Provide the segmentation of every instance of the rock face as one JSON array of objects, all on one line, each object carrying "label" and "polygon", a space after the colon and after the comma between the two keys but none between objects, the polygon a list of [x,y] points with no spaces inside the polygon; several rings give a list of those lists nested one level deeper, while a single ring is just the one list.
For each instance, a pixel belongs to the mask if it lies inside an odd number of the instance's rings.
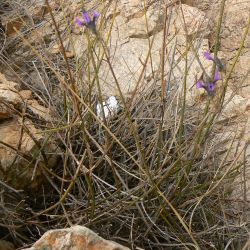
[{"label": "rock face", "polygon": [[[225,99],[225,105],[221,117],[222,121],[230,121],[228,122],[224,122],[217,135],[211,140],[215,142],[223,138],[225,142],[224,147],[220,150],[228,150],[231,146],[232,139],[235,135],[235,140],[232,145],[231,152],[227,159],[229,162],[234,160],[236,155],[241,151],[241,159],[240,157],[236,163],[245,162],[239,170],[240,174],[236,179],[234,185],[230,184],[232,188],[232,199],[244,200],[249,203],[250,199],[250,149],[249,145],[250,137],[250,104],[249,100],[250,96],[250,76],[249,72],[250,58],[250,33],[248,32],[242,52],[234,69],[230,80]],[[239,0],[227,0],[225,3],[223,23],[221,29],[221,39],[219,55],[227,64],[227,73],[232,66],[236,55],[240,46],[246,28],[248,23],[250,8],[249,1]],[[212,1],[208,0],[198,1],[200,0],[186,0],[187,3],[202,10],[206,13],[206,17],[210,19],[211,38],[210,43],[214,43],[216,25],[221,1],[217,0]]]},{"label": "rock face", "polygon": [[0,250],[14,250],[15,249],[13,244],[9,242],[4,240],[0,240]]},{"label": "rock face", "polygon": [[105,240],[89,229],[85,227],[81,226],[73,226],[73,227],[65,229],[51,230],[47,232],[30,248],[23,249],[25,250],[39,250],[43,249],[50,250],[84,250],[82,249],[91,250],[128,250],[130,249],[112,241]]},{"label": "rock face", "polygon": [[[157,78],[159,79],[163,55],[162,48],[164,33],[163,31],[166,6],[158,1],[148,1],[145,9],[143,6],[143,1],[121,1],[119,4],[119,10],[112,28],[110,41],[108,45],[108,52],[110,56],[110,60],[115,76],[113,75],[107,62],[103,61],[98,74],[102,91],[105,96],[120,96],[117,81],[123,95],[127,97],[137,88],[141,91],[148,88],[157,82]],[[196,8],[186,5],[174,4],[167,6],[167,11],[169,26],[168,33],[165,42],[165,49],[166,53],[164,62],[165,72],[165,77],[168,78],[169,72],[172,71],[170,78],[172,86],[175,90],[182,91],[183,83],[183,71],[186,61],[183,55],[187,52],[188,70],[188,76],[187,80],[188,88],[188,95],[192,97],[197,94],[196,88],[192,88],[198,78],[202,75],[203,71],[200,66],[200,62],[209,74],[211,63],[205,60],[202,54],[208,49],[208,40],[198,36],[204,31],[207,20],[203,12]],[[186,33],[191,40],[194,36],[193,47],[186,51]],[[79,51],[78,58],[82,57],[82,51]]]},{"label": "rock face", "polygon": [[[52,143],[45,143],[46,136],[38,129],[34,125],[30,118],[26,117],[28,112],[39,119],[47,118],[48,122],[50,119],[49,111],[45,108],[37,103],[37,101],[32,99],[31,91],[27,90],[20,90],[18,84],[7,80],[4,75],[0,74],[0,179],[16,189],[24,189],[37,187],[39,183],[38,178],[42,173],[42,166],[53,168],[56,162],[56,156],[48,157],[47,153],[52,153],[55,149]],[[41,145],[43,145],[43,150],[40,150]],[[45,160],[43,156],[47,156]]]},{"label": "rock face", "polygon": [[[161,58],[166,51],[164,65],[165,67],[164,78],[170,81],[170,89],[176,93],[181,93],[184,81],[183,72],[187,62],[188,75],[187,80],[187,97],[190,105],[196,104],[196,98],[199,94],[194,85],[203,73],[202,66],[206,72],[210,72],[212,64],[204,59],[203,52],[210,49],[209,44],[214,45],[214,33],[219,11],[220,0],[183,0],[181,5],[174,4],[167,7],[169,27],[166,39],[166,49],[162,52],[165,5],[159,5],[161,1],[125,0],[120,0],[116,11],[110,40],[107,45],[112,66],[122,92],[126,96],[130,95],[135,89],[139,80],[138,88],[142,90],[159,83],[159,74],[162,65]],[[21,91],[17,83],[8,81],[0,73],[0,179],[5,181],[17,189],[22,189],[39,183],[35,181],[42,173],[40,168],[46,164],[50,168],[55,165],[55,158],[51,157],[45,162],[36,142],[43,143],[46,137],[36,128],[31,119],[15,114],[26,109],[47,122],[51,119],[47,109],[41,106],[37,101],[32,99],[31,91]],[[211,140],[211,148],[215,148],[218,142],[225,141],[220,150],[223,158],[230,148],[230,154],[226,157],[229,164],[234,161],[237,154],[242,151],[242,158],[237,159],[236,164],[244,161],[244,165],[240,170],[242,174],[232,186],[234,191],[231,199],[242,197],[246,203],[250,201],[250,182],[245,182],[250,176],[250,152],[249,147],[250,135],[250,105],[249,100],[250,94],[249,83],[250,45],[248,36],[243,51],[234,70],[226,95],[226,104],[221,113],[221,126],[216,127],[216,134]],[[88,229],[79,226],[66,229],[49,231],[28,250],[49,249],[90,249],[94,250],[103,249],[129,249],[113,242],[104,240]],[[219,57],[227,61],[227,69],[231,67],[240,44],[249,14],[249,3],[245,0],[227,0],[225,8],[225,18],[222,25],[221,42]],[[75,57],[80,61],[84,61],[84,52],[88,49],[86,37],[83,30],[73,27],[72,42],[64,38],[64,41],[69,57],[73,56],[71,47],[75,47]],[[98,75],[103,94],[107,96],[120,95],[113,76],[107,63],[103,62]],[[46,31],[40,30],[43,35],[53,36],[55,32],[50,25]],[[44,152],[54,152],[53,145],[45,144]],[[79,12],[80,8],[76,2],[69,12]],[[52,54],[60,53],[60,49],[55,45],[51,51]],[[108,32],[109,22],[105,28],[101,27],[104,37]],[[101,47],[95,54],[95,60],[103,52]],[[193,48],[186,49],[189,42],[193,44]],[[64,19],[62,14],[57,20],[59,22]],[[212,31],[209,37],[207,30]],[[231,146],[232,138],[236,139]],[[86,5],[86,9],[93,8]],[[103,15],[102,19],[109,18]],[[63,29],[67,26],[58,26]],[[98,27],[102,25],[98,22]]]},{"label": "rock face", "polygon": [[[115,11],[113,3],[108,4],[109,8],[106,14],[102,12],[97,25],[105,41],[109,35],[110,28],[112,28],[107,46],[111,64],[116,78],[122,93],[125,97],[130,96],[137,87],[140,90],[147,89],[155,83],[160,84],[159,80],[160,76],[162,60],[162,55],[164,54],[165,79],[168,79],[170,70],[172,73],[170,79],[172,83],[170,87],[181,92],[184,82],[183,75],[186,59],[184,55],[187,53],[188,69],[188,76],[187,80],[188,88],[188,98],[192,101],[199,92],[193,87],[197,79],[204,73],[200,65],[201,63],[204,69],[209,72],[211,68],[211,63],[205,60],[202,55],[204,51],[208,50],[207,27],[208,20],[205,16],[204,12],[195,7],[190,6],[186,4],[180,4],[175,2],[166,4],[161,1],[123,0],[119,0]],[[87,68],[78,68],[78,71],[83,75],[83,79],[87,84],[93,80],[88,77],[89,67],[91,71],[91,78],[95,75],[92,61],[86,58],[86,53],[91,48],[88,48],[88,41],[85,28],[80,28],[73,24],[71,38],[63,36],[62,39],[66,52],[69,57],[75,56],[79,63],[76,65],[83,65]],[[93,59],[98,63],[102,60],[98,76],[102,92],[105,97],[120,95],[116,82],[105,57],[101,58],[103,51],[101,44],[97,42],[95,48],[96,52]],[[31,43],[49,37],[52,41],[55,37],[55,32],[50,22],[47,22],[43,27],[37,28],[35,34],[31,32],[28,39]],[[80,10],[82,5],[78,2],[71,3],[70,8],[66,6],[65,13],[71,19],[81,15]],[[85,10],[91,10],[95,9],[101,12],[101,6],[99,1],[93,0],[84,4]],[[67,27],[61,11],[56,14],[56,19],[58,26],[63,32]],[[169,23],[165,43],[165,52],[162,52],[163,37],[164,35],[163,29],[164,25],[165,11],[167,11],[167,22]],[[48,45],[50,54],[57,54],[61,53],[60,49],[56,43],[52,43]],[[192,41],[193,47],[186,50],[186,43]],[[56,12],[56,1],[51,1],[51,7]],[[44,18],[50,20],[50,16],[45,14]],[[82,89],[82,78],[78,87]],[[15,62],[20,55],[15,55]],[[33,8],[29,13],[33,15]],[[95,37],[90,35],[91,41]],[[188,36],[188,42],[186,39],[186,33]],[[111,21],[114,16],[114,22]]]},{"label": "rock face", "polygon": [[[250,10],[250,6],[248,1],[240,0],[229,0],[225,1],[224,16],[221,30],[220,57],[227,61],[228,69],[232,63],[234,57],[240,45],[246,27],[248,22],[249,14]],[[206,17],[210,19],[209,27],[211,31],[210,42],[213,45],[215,37],[216,24],[218,20],[218,15],[221,1],[217,0],[209,1],[211,0],[187,0],[186,2],[194,7],[198,8],[206,13]],[[250,37],[249,32],[247,38],[245,42],[243,51],[235,68],[232,81],[231,82],[235,88],[236,82],[240,82],[244,80],[245,83],[249,83],[250,77],[249,73],[248,73],[250,61]],[[241,85],[238,90],[243,97],[249,98],[250,93],[250,89],[249,84],[246,86],[248,84],[243,84],[243,88]]]}]

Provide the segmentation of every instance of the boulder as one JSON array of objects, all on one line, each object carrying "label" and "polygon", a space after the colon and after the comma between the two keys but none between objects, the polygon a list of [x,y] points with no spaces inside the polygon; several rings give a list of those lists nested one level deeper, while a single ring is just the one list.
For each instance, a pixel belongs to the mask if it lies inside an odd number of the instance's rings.
[{"label": "boulder", "polygon": [[28,112],[32,113],[31,117],[34,115],[45,122],[51,121],[51,117],[48,109],[40,105],[36,100],[32,99],[32,93],[28,90],[21,90],[17,83],[7,80],[4,75],[0,74],[0,180],[3,181],[15,189],[37,188],[43,178],[38,177],[42,175],[43,167],[53,168],[57,162],[57,157],[53,155],[49,156],[52,152],[56,152],[55,146],[51,140],[47,143],[47,136],[40,129],[35,126],[30,118],[27,118]]},{"label": "boulder", "polygon": [[82,249],[89,250],[129,250],[129,248],[123,246],[115,242],[109,240],[105,240],[89,229],[83,226],[72,226],[74,227],[63,229],[51,230],[45,233],[32,247],[23,250],[39,250],[43,249],[50,250],[84,250]]},{"label": "boulder", "polygon": [[[119,84],[122,94],[126,97],[130,96],[137,86],[140,93],[151,86],[156,83],[159,85],[162,51],[165,5],[156,1],[148,1],[145,9],[142,1],[121,1],[118,6],[119,10],[116,13],[114,25],[111,32],[110,39],[107,47],[111,64],[116,78]],[[165,70],[165,79],[168,79],[168,75],[172,66],[172,73],[170,79],[172,83],[171,88],[181,90],[184,82],[183,75],[183,69],[186,63],[184,55],[186,51],[186,32],[190,39],[195,38],[192,42],[194,48],[187,51],[188,73],[187,81],[189,100],[193,101],[195,96],[199,93],[194,86],[197,80],[204,73],[200,65],[201,63],[204,69],[210,73],[211,67],[211,62],[206,61],[203,56],[203,52],[208,50],[208,40],[204,38],[198,38],[201,33],[205,30],[207,20],[204,13],[198,9],[184,4],[180,5],[174,4],[168,7],[168,15],[170,20],[170,24],[166,41]],[[120,94],[113,75],[107,62],[103,61],[99,70],[98,74],[103,96],[119,96]],[[83,42],[84,33],[74,40],[76,55],[77,58],[84,58],[83,46],[78,50],[79,44],[87,44]],[[136,85],[140,78],[140,84]],[[150,49],[150,43],[152,43],[152,48]],[[196,57],[194,51],[198,52]],[[187,29],[184,28],[184,22]],[[88,76],[86,75],[86,82]],[[144,72],[142,72],[145,66]]]},{"label": "boulder", "polygon": [[[249,84],[250,80],[249,70],[250,60],[250,39],[249,31],[243,48],[229,81],[229,86],[225,95],[225,100],[224,107],[219,118],[221,126],[220,131],[211,140],[212,144],[224,139],[224,144],[221,145],[219,151],[224,152],[221,158],[222,160],[229,148],[231,150],[227,158],[227,162],[233,162],[238,153],[242,152],[241,156],[234,165],[239,165],[238,174],[235,179],[234,184],[230,183],[232,190],[231,198],[236,201],[238,211],[242,211],[239,201],[250,202],[250,152],[249,148],[250,120],[250,104],[249,100],[250,94],[250,88]],[[227,73],[232,66],[241,43],[249,17],[250,6],[248,1],[242,0],[225,0],[224,16],[221,28],[221,35],[219,57],[226,62],[226,67]],[[208,0],[192,0],[190,1],[186,0],[189,4],[202,10],[206,13],[206,17],[211,20],[210,25],[211,33],[210,44],[214,44],[216,27],[221,1],[217,0],[212,1]],[[232,140],[235,136],[235,141],[231,146]]]},{"label": "boulder", "polygon": [[14,250],[15,248],[13,244],[9,242],[4,240],[0,240],[0,250]]}]

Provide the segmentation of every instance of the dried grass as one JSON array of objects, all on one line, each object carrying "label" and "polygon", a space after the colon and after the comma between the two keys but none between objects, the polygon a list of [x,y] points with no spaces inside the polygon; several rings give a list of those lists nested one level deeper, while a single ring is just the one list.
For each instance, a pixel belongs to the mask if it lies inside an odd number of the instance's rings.
[{"label": "dried grass", "polygon": [[[185,100],[185,83],[183,91],[179,93],[163,91],[165,68],[159,75],[158,82],[142,94],[138,92],[130,99],[126,99],[120,92],[121,109],[114,117],[102,120],[96,116],[95,108],[97,102],[103,99],[98,83],[98,65],[101,61],[96,62],[95,76],[91,76],[87,85],[91,91],[81,90],[76,83],[81,81],[75,70],[76,66],[74,59],[67,58],[65,51],[53,58],[47,56],[43,48],[29,43],[21,29],[16,38],[6,42],[4,50],[1,55],[1,61],[17,72],[17,76],[26,88],[30,88],[44,105],[50,107],[55,118],[49,126],[37,122],[37,126],[41,127],[47,135],[44,145],[52,138],[56,141],[61,152],[58,167],[52,170],[45,167],[43,171],[46,184],[36,193],[22,193],[1,182],[1,211],[0,227],[2,232],[1,237],[13,240],[17,246],[34,243],[47,229],[68,227],[75,224],[87,226],[106,238],[117,241],[134,249],[138,247],[149,249],[242,249],[248,237],[246,223],[235,227],[233,211],[227,201],[228,191],[225,187],[225,183],[231,180],[243,163],[232,162],[228,168],[227,157],[221,158],[216,148],[206,151],[219,113],[215,114],[209,110],[209,98],[204,113],[197,107],[189,107]],[[112,72],[112,65],[105,42],[89,35],[89,57],[92,64],[95,57],[93,48],[97,43],[103,50],[103,56],[109,64]],[[11,53],[17,40],[24,45],[31,52],[20,68]],[[35,70],[41,74],[44,87],[43,90],[29,84],[27,74],[30,66],[34,71],[34,59],[36,63]],[[58,40],[61,36],[59,28],[55,28]],[[92,81],[97,85],[97,92],[92,89]],[[221,31],[219,23],[217,35]],[[4,1],[12,6],[13,2]],[[224,98],[222,93],[221,106]],[[219,44],[219,35],[216,42]],[[51,13],[51,18],[56,14]]]}]

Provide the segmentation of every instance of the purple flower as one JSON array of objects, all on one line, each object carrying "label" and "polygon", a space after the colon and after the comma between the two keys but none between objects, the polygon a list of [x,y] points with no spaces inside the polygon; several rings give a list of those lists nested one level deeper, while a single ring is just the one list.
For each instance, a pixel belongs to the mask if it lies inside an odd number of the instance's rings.
[{"label": "purple flower", "polygon": [[212,94],[214,92],[216,83],[221,79],[219,73],[217,69],[215,73],[214,80],[212,82],[204,83],[203,82],[199,80],[196,85],[198,89],[199,88],[200,90],[200,88],[204,88],[209,94]]},{"label": "purple flower", "polygon": [[199,80],[196,85],[197,85],[197,88],[203,88],[204,87],[203,83]]},{"label": "purple flower", "polygon": [[203,53],[204,57],[208,60],[210,60],[214,61],[214,59],[211,54],[207,51]]},{"label": "purple flower", "polygon": [[217,70],[215,71],[214,82],[220,81],[219,80],[221,79],[219,73],[219,71]]},{"label": "purple flower", "polygon": [[83,15],[84,20],[86,25],[88,25],[91,21],[90,15],[86,12],[84,12]]},{"label": "purple flower", "polygon": [[84,23],[81,19],[77,18],[76,18],[75,22],[77,25],[82,27],[83,25],[84,27]]},{"label": "purple flower", "polygon": [[209,92],[213,92],[215,88],[215,82],[211,82],[213,83],[208,83],[208,84],[207,88]]},{"label": "purple flower", "polygon": [[77,19],[75,21],[77,25],[81,27],[85,26],[89,29],[93,31],[94,33],[98,32],[96,30],[96,26],[97,20],[100,15],[101,14],[95,11],[93,11],[92,16],[92,18],[88,12],[83,12],[83,20],[79,18],[75,18]]},{"label": "purple flower", "polygon": [[93,21],[94,19],[95,23],[100,15],[101,14],[95,11],[93,11]]},{"label": "purple flower", "polygon": [[210,60],[214,62],[218,70],[221,71],[225,70],[225,66],[224,65],[219,58],[214,56],[214,57],[207,51],[203,53],[204,57],[208,60]]}]

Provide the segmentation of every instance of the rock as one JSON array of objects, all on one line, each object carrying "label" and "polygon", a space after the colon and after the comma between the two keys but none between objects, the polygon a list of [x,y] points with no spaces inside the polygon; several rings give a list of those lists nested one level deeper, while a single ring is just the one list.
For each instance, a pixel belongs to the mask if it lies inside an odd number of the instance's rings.
[{"label": "rock", "polygon": [[[223,163],[228,165],[224,172],[228,171],[228,166],[231,171],[234,170],[235,178],[233,182],[231,178],[227,186],[232,192],[229,197],[234,201],[235,199],[235,207],[238,211],[242,211],[242,203],[238,201],[244,201],[247,203],[245,205],[250,202],[250,181],[249,183],[250,175],[250,149],[249,145],[250,139],[250,119],[245,119],[247,118],[237,116],[237,123],[235,124],[236,117],[230,121],[228,125],[224,122],[221,126],[220,130],[221,132],[218,131],[211,139],[211,148],[217,148],[216,152],[220,155],[219,159],[223,160],[227,153],[226,163]],[[241,153],[240,157],[236,160],[239,154]],[[249,116],[249,112],[245,115]],[[220,144],[218,149],[218,141]],[[236,165],[239,169],[235,169]],[[231,164],[234,162],[233,166]],[[234,142],[232,143],[233,138]]]},{"label": "rock", "polygon": [[[231,66],[238,49],[242,40],[245,29],[247,25],[249,16],[250,6],[248,2],[244,0],[227,0],[225,3],[224,16],[221,28],[220,53],[219,53],[220,57],[225,59],[228,69]],[[243,79],[246,84],[250,81],[250,76],[248,72],[249,68],[250,60],[250,37],[249,32],[244,45],[244,48],[240,56],[237,64],[233,73],[233,78],[230,82],[230,87],[235,88],[236,83],[242,83]],[[210,31],[211,29],[210,44],[214,44],[215,38],[216,27],[218,20],[218,15],[220,8],[220,2],[222,1],[216,0],[212,1],[208,0],[193,0],[188,2],[193,6],[198,8],[206,12],[206,16],[210,19],[209,26]],[[243,97],[248,98],[250,92],[250,88],[243,83],[242,86],[238,86],[240,93]]]},{"label": "rock", "polygon": [[[45,164],[40,152],[39,148],[34,140],[42,144],[45,138],[38,129],[35,128],[31,121],[27,120],[26,119],[23,123],[22,119],[12,118],[11,120],[7,120],[1,123],[0,124],[0,179],[7,183],[11,186],[17,189],[33,188],[37,188],[41,182],[37,180],[42,174],[42,166]],[[56,161],[55,157],[48,158],[48,167],[53,167]],[[47,144],[44,151],[53,151],[53,145]]]},{"label": "rock", "polygon": [[[197,0],[181,0],[182,3],[192,6],[196,7],[203,11],[209,11],[215,7],[216,7],[216,10],[218,13],[219,3],[222,1],[218,0],[201,0],[203,1]],[[216,15],[216,13],[213,14]]]},{"label": "rock", "polygon": [[16,106],[19,106],[22,101],[21,97],[18,93],[19,89],[20,91],[18,84],[9,80],[8,82],[4,75],[0,73],[0,101],[3,102]]},{"label": "rock", "polygon": [[225,96],[225,104],[224,108],[222,112],[222,116],[227,117],[227,118],[232,117],[238,115],[238,116],[243,115],[247,112],[248,107],[249,103],[249,99],[245,98],[240,95],[235,94],[232,90],[228,89]]},{"label": "rock", "polygon": [[[33,122],[25,116],[23,118],[18,114],[22,114],[25,111],[34,114],[40,118],[45,122],[48,122],[52,120],[48,109],[40,105],[36,100],[32,99],[32,93],[28,90],[20,90],[19,84],[7,80],[4,75],[0,74],[0,157],[0,179],[15,189],[37,188],[43,179],[38,177],[42,175],[43,167],[53,168],[56,164],[57,158],[56,156],[48,156],[48,154],[56,151],[53,142],[46,142],[46,134],[34,126]],[[42,151],[40,150],[40,146],[43,146]]]},{"label": "rock", "polygon": [[15,250],[15,248],[13,244],[9,242],[4,240],[0,240],[0,250]]},{"label": "rock", "polygon": [[[241,40],[242,40],[243,34],[248,22],[249,14],[250,10],[250,6],[248,2],[243,0],[228,0],[230,1],[226,1],[225,8],[225,16],[222,28],[221,38],[221,50],[224,51],[234,51],[235,49],[239,48]],[[250,47],[250,37],[248,34],[248,39],[246,39],[245,47]]]},{"label": "rock", "polygon": [[[245,148],[245,153],[241,155],[236,164],[242,164],[238,174],[233,185],[230,183],[233,191],[231,196],[232,200],[242,200],[248,202],[250,201],[250,173],[250,152],[249,148],[250,120],[249,106],[250,88],[249,84],[250,80],[249,70],[250,60],[250,38],[248,33],[243,49],[234,69],[229,84],[225,97],[225,104],[220,117],[220,121],[223,132],[216,135],[211,141],[219,141],[225,139],[224,144],[220,146],[220,151],[225,152],[231,147],[231,140],[236,136],[229,155],[226,162],[232,162],[240,151]],[[225,0],[224,16],[221,28],[220,50],[218,56],[226,62],[226,69],[227,73],[232,66],[239,48],[249,17],[250,6],[248,1],[242,0]],[[182,0],[185,2],[205,12],[207,17],[211,19],[209,26],[211,31],[210,44],[214,44],[215,38],[216,25],[218,20],[218,14],[220,10],[220,0],[216,0],[212,1],[208,0]],[[242,208],[238,208],[240,212],[242,211]],[[225,156],[224,152],[221,159]]]},{"label": "rock", "polygon": [[[136,87],[139,79],[142,74],[142,78],[138,86],[139,93],[158,82],[161,62],[162,46],[163,40],[164,6],[155,1],[149,1],[146,7],[147,15],[148,29],[146,28],[145,11],[143,7],[143,1],[121,1],[119,7],[120,13],[115,17],[115,21],[111,33],[111,37],[108,47],[111,64],[120,87],[122,94],[126,97],[132,94]],[[169,7],[169,16],[171,16],[170,27],[166,44],[165,73],[167,79],[172,59],[174,60],[172,74],[170,79],[173,83],[175,90],[182,87],[183,79],[183,69],[185,65],[185,60],[184,56],[186,48],[186,40],[185,31],[183,23],[182,12],[184,17],[187,28],[187,32],[190,37],[196,35],[204,30],[204,26],[200,24],[207,22],[204,13],[196,8],[184,4]],[[108,64],[103,60],[98,74],[103,96],[119,96],[120,94],[112,73]],[[194,86],[197,79],[201,76],[203,72],[198,62],[192,49],[188,50],[188,70],[189,70],[187,82],[190,96],[189,100],[194,100],[194,96],[199,93]],[[208,50],[208,39],[194,39],[193,45],[204,68],[209,73],[212,64],[203,58],[203,52]],[[76,54],[77,58],[81,58],[83,54],[82,47]],[[79,44],[83,44],[83,41],[79,42],[75,39],[75,45]],[[149,42],[153,43],[150,53],[149,51]],[[150,54],[143,73],[144,65],[149,54]],[[153,78],[155,80],[149,81]]]},{"label": "rock", "polygon": [[32,99],[32,92],[29,90],[20,90],[20,88],[18,84],[14,82],[10,81],[7,80],[4,75],[0,73],[0,120],[3,119],[8,118],[13,116],[14,110],[12,110],[12,114],[11,115],[10,108],[11,107],[14,109],[21,110],[22,107],[26,107],[31,110],[34,114],[40,117],[41,117],[47,121],[51,121],[51,116],[48,114],[50,113],[49,109],[39,104],[36,100]]},{"label": "rock", "polygon": [[[231,197],[235,199],[240,199],[245,202],[244,203],[245,207],[244,209],[248,209],[248,214],[247,218],[250,218],[249,204],[250,200],[250,145],[250,115],[250,111],[247,112],[248,117],[247,121],[241,129],[241,133],[238,139],[235,144],[235,149],[236,147],[238,152],[243,149],[243,151],[241,159],[240,159],[243,163],[238,171],[239,175],[235,178],[233,187],[232,185],[231,187],[232,189],[232,193]],[[242,211],[242,206],[241,208],[239,202],[237,205],[239,209],[239,211]]]},{"label": "rock", "polygon": [[[225,57],[228,62],[228,68],[231,67],[241,42],[246,27],[248,22],[250,7],[249,3],[243,0],[227,0],[225,6],[225,16],[224,21],[222,26],[221,39],[221,45],[220,50],[222,51],[221,54]],[[248,34],[244,44],[244,47],[240,56],[233,72],[232,78],[229,83],[231,90],[237,90],[242,97],[246,98],[250,98],[250,88],[248,83],[250,82],[249,68],[250,60],[250,36],[248,31]]]},{"label": "rock", "polygon": [[45,107],[40,105],[37,100],[31,99],[33,100],[28,100],[27,102],[28,106],[27,104],[28,109],[32,111],[35,115],[39,116],[39,118],[41,118],[46,121],[52,121],[52,117],[51,117],[49,109]]},{"label": "rock", "polygon": [[[250,50],[246,51],[247,50],[243,50],[244,54],[240,56],[237,64],[236,65],[234,72],[234,79],[240,83],[238,85],[239,93],[243,98],[249,99],[250,97],[250,76],[249,72],[250,58]],[[233,86],[233,83],[231,83],[231,86]]]},{"label": "rock", "polygon": [[102,238],[95,233],[89,229],[83,226],[73,226],[73,227],[65,229],[50,230],[43,235],[32,247],[23,250],[39,250],[43,249],[50,250],[80,250],[84,249],[89,250],[128,250],[130,249],[112,241],[106,240]]},{"label": "rock", "polygon": [[14,107],[10,104],[8,108],[6,105],[5,105],[1,103],[0,104],[0,121],[6,119],[10,118],[12,117],[12,113],[11,109]]}]

